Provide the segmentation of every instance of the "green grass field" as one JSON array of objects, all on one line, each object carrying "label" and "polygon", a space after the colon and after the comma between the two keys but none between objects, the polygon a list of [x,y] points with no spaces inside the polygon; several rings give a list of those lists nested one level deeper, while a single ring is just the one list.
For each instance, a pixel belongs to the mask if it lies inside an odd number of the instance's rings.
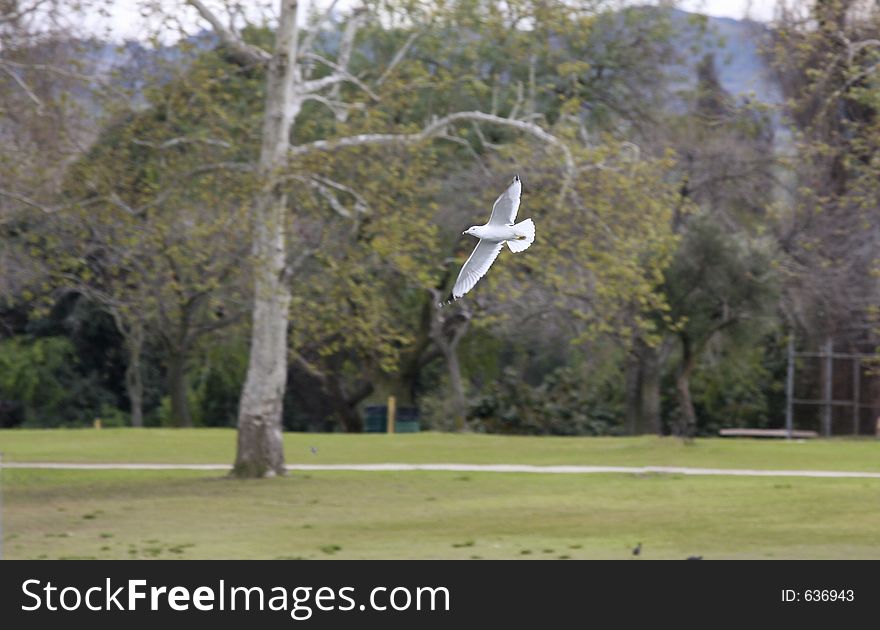
[{"label": "green grass field", "polygon": [[[2,472],[5,558],[545,558],[631,558],[630,549],[641,541],[643,559],[701,556],[708,558],[880,558],[880,480],[611,474],[591,475],[547,475],[439,472],[312,472],[263,481],[235,481],[215,472],[47,470],[6,469]],[[880,470],[880,443],[871,440],[803,442],[703,439],[687,446],[668,438],[530,438],[426,433],[415,435],[286,435],[289,463],[441,462],[564,464],[669,465],[774,469]],[[230,463],[236,434],[227,430],[103,430],[17,431],[0,431],[0,447],[7,461]]]},{"label": "green grass field", "polygon": [[[630,438],[532,437],[436,433],[425,432],[417,434],[319,434],[285,433],[287,463],[322,463],[326,464],[394,462],[405,463],[513,463],[542,465],[561,464],[640,466],[682,466],[730,468],[848,470],[880,472],[880,442],[874,439],[801,441],[732,439],[699,439],[688,445],[675,438],[640,437]],[[236,435],[232,429],[80,429],[74,430],[0,430],[0,449],[7,461],[206,463],[232,464]],[[311,453],[311,446],[319,448],[316,456]]]}]

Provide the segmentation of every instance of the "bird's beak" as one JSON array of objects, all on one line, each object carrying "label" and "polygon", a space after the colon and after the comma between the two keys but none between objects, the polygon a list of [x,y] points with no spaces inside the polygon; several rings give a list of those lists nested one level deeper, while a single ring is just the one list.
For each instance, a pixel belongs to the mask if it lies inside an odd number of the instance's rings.
[{"label": "bird's beak", "polygon": [[464,235],[468,233],[465,231],[461,233],[463,234],[461,235]]}]

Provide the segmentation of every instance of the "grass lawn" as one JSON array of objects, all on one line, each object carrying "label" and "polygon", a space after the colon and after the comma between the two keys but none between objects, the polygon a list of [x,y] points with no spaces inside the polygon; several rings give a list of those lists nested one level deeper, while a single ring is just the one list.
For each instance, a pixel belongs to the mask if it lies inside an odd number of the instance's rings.
[{"label": "grass lawn", "polygon": [[[215,472],[46,470],[9,469],[2,471],[5,557],[12,558],[601,558],[631,558],[630,548],[642,542],[642,558],[684,558],[692,554],[712,558],[880,558],[880,479],[690,477],[675,475],[546,475],[444,472],[314,472],[261,481],[235,481]],[[566,464],[671,465],[779,469],[880,470],[880,444],[871,440],[788,443],[783,441],[701,440],[688,447],[668,438],[529,438],[425,433],[417,435],[286,435],[289,462],[337,463],[376,462],[436,462]],[[119,430],[0,431],[0,447],[8,461],[111,461],[229,463],[233,458],[234,432],[226,430]]]},{"label": "grass lawn", "polygon": [[[800,441],[739,439],[700,439],[688,445],[675,438],[640,437],[630,438],[534,437],[436,433],[427,432],[418,434],[368,435],[285,433],[286,456],[289,463],[322,463],[326,464],[391,462],[406,463],[477,463],[562,464],[639,466],[681,466],[735,468],[880,471],[880,441],[872,439],[844,439]],[[0,430],[0,449],[6,461],[204,463],[232,464],[236,433],[230,429],[72,429],[68,430]],[[312,455],[311,446],[317,447],[318,453]]]},{"label": "grass lawn", "polygon": [[665,475],[582,475],[470,474],[423,472],[389,473],[319,472],[261,481],[241,481],[190,471],[61,471],[5,470],[5,551],[8,558],[583,558],[631,558],[630,549],[641,541],[643,558],[683,558],[695,554],[710,558],[880,558],[877,524],[880,520],[880,480],[680,477]]}]

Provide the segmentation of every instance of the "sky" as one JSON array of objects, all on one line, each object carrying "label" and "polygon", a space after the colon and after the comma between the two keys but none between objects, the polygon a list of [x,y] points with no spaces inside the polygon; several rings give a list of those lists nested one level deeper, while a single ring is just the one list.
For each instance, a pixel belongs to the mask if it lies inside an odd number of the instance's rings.
[{"label": "sky", "polygon": [[774,8],[776,4],[775,0],[686,0],[679,3],[680,8],[689,11],[703,13],[711,16],[720,17],[743,18],[747,12],[750,18],[757,21],[770,21],[773,17]]},{"label": "sky", "polygon": [[[99,15],[96,11],[86,19],[84,25],[87,30],[100,37],[118,41],[143,38],[147,32],[155,32],[156,20],[143,16],[139,8],[140,3],[133,0],[103,0],[106,4],[106,15]],[[676,5],[687,11],[704,13],[711,16],[721,17],[742,18],[748,15],[751,19],[759,21],[768,21],[772,19],[776,0],[679,0]],[[169,9],[166,13],[175,17],[186,30],[198,29],[199,22],[194,9],[185,5],[184,0],[151,0]],[[277,4],[275,0],[241,2],[249,8],[249,12],[259,5],[263,5],[262,11]],[[344,7],[352,4],[357,0],[340,0],[337,6]],[[217,6],[219,0],[206,0],[206,4]],[[328,0],[311,0],[320,6],[326,4]],[[633,4],[646,4],[645,0],[635,0]]]}]

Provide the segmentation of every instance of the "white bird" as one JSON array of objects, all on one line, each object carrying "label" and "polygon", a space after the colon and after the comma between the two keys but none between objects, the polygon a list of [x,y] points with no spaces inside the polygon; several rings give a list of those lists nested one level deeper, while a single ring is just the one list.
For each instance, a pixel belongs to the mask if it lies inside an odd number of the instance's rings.
[{"label": "white bird", "polygon": [[475,249],[462,268],[452,290],[451,300],[438,305],[439,308],[460,298],[472,289],[475,285],[487,272],[506,243],[512,252],[516,253],[524,251],[535,241],[535,226],[530,218],[514,224],[521,198],[521,180],[517,174],[512,183],[495,201],[489,220],[485,225],[471,227],[462,233],[474,236],[480,239]]}]

